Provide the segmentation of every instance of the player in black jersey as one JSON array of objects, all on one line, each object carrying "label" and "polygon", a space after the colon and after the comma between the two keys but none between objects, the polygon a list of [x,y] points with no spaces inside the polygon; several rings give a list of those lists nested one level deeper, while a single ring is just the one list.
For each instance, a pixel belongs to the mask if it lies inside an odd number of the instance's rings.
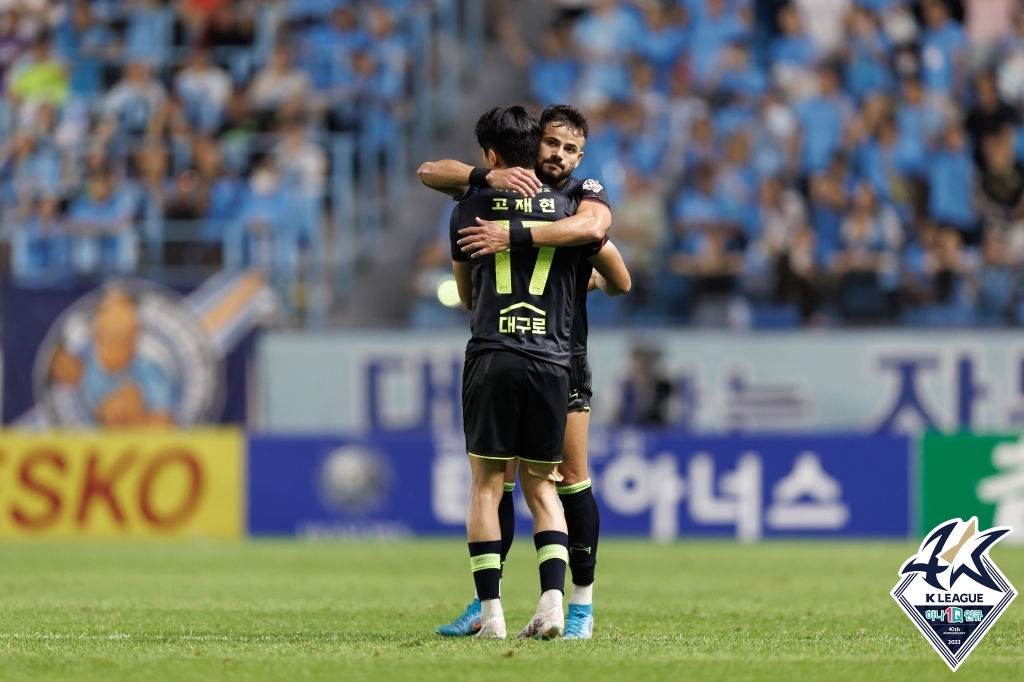
[{"label": "player in black jersey", "polygon": [[[601,251],[606,277],[594,272],[588,260],[581,260],[577,272],[577,298],[574,312],[568,417],[560,473],[564,478],[557,490],[565,510],[570,546],[569,564],[574,579],[565,637],[589,638],[593,628],[592,599],[599,519],[587,469],[587,443],[591,390],[590,369],[586,359],[587,321],[585,300],[588,289],[597,287],[614,296],[629,290],[629,276],[616,249],[609,243]],[[553,105],[541,115],[542,135],[535,177],[520,167],[481,171],[452,160],[423,164],[419,174],[425,185],[454,196],[465,196],[480,189],[471,180],[497,187],[535,195],[543,180],[576,203],[575,217],[531,230],[535,244],[570,245],[603,236],[611,221],[606,192],[597,180],[573,178],[571,174],[581,160],[588,131],[585,117],[571,106]],[[477,227],[461,231],[460,247],[482,257],[508,247],[509,232],[496,229],[485,220]],[[512,502],[515,469],[510,469],[501,506],[502,560],[511,545],[514,529],[514,510]],[[472,634],[479,623],[479,603],[475,599],[459,619],[437,629],[440,634],[455,636]]]},{"label": "player in black jersey", "polygon": [[[471,567],[482,612],[478,638],[505,638],[506,631],[500,602],[501,532],[498,512],[508,461],[519,458],[522,488],[534,518],[542,594],[535,616],[520,636],[560,637],[564,624],[561,601],[568,553],[568,538],[555,487],[565,424],[561,401],[567,391],[576,272],[580,249],[534,248],[529,241],[529,228],[570,215],[566,200],[552,192],[541,192],[543,199],[487,188],[465,196],[452,213],[451,224],[453,270],[462,304],[472,312],[472,337],[467,346],[463,382],[463,420],[472,474],[472,487],[467,522]],[[532,164],[540,127],[536,117],[521,107],[489,110],[476,125],[477,137],[490,167]],[[460,227],[472,216],[483,215],[510,233],[510,248],[472,262],[458,245]]]}]

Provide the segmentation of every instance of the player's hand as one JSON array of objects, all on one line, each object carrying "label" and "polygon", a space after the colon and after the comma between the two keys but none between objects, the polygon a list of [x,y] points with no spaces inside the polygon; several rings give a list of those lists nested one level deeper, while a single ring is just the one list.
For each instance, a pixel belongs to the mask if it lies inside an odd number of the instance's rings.
[{"label": "player's hand", "polygon": [[493,222],[476,218],[478,225],[464,228],[458,231],[461,237],[457,242],[464,253],[470,253],[472,258],[476,258],[497,253],[510,249],[509,229],[501,226]]},{"label": "player's hand", "polygon": [[513,167],[504,169],[494,169],[487,174],[486,179],[490,187],[501,190],[510,190],[529,197],[534,197],[543,184],[534,174],[527,170],[519,167]]}]

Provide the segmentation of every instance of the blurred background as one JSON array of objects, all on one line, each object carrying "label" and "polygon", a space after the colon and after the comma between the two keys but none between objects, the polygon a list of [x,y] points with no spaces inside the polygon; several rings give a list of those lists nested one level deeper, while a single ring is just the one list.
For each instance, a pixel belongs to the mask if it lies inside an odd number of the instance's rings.
[{"label": "blurred background", "polygon": [[3,354],[2,414],[7,456],[0,455],[0,506],[0,533],[369,536],[461,532],[469,483],[461,429],[460,376],[469,320],[454,294],[447,236],[452,200],[419,185],[413,170],[426,159],[478,160],[472,124],[496,105],[571,103],[588,114],[591,134],[577,176],[598,178],[609,191],[614,218],[611,235],[634,275],[627,297],[589,296],[595,387],[591,459],[607,530],[670,539],[684,534],[905,537],[952,516],[978,515],[982,524],[1024,524],[1024,451],[1014,436],[1024,423],[1024,231],[1024,5],[1016,0],[148,0],[0,0],[0,344]]},{"label": "blurred background", "polygon": [[217,271],[256,266],[266,272],[283,305],[281,320],[293,326],[463,326],[466,318],[437,296],[448,266],[441,232],[451,204],[417,186],[410,169],[429,158],[477,159],[471,125],[484,109],[497,104],[570,102],[589,114],[592,132],[579,175],[596,177],[608,188],[616,215],[615,236],[638,280],[633,296],[594,304],[594,321],[603,325],[784,328],[877,325],[985,327],[1016,325],[1023,314],[1020,262],[1024,252],[1024,143],[1019,112],[1024,92],[1024,21],[1014,0],[793,0],[529,0],[378,0],[5,2],[0,17],[0,202],[4,271],[18,286],[63,287],[131,273],[178,287],[194,287]]}]

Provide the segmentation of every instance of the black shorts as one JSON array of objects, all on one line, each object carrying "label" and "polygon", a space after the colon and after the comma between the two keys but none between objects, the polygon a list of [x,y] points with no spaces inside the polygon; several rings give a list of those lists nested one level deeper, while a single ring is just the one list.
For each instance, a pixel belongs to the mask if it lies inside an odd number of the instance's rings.
[{"label": "black shorts", "polygon": [[568,372],[563,367],[510,352],[493,351],[466,360],[463,376],[463,415],[467,449],[470,455],[498,459],[519,458],[526,461],[541,463],[557,463],[561,462],[567,414],[565,407],[569,384]]},{"label": "black shorts", "polygon": [[568,412],[591,412],[590,402],[593,394],[592,385],[592,374],[586,354],[571,357],[571,365],[568,404]]}]

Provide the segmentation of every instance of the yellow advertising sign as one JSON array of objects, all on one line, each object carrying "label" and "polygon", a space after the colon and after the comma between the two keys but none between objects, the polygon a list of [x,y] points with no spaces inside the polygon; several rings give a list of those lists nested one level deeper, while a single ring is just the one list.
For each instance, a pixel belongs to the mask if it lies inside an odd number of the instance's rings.
[{"label": "yellow advertising sign", "polygon": [[238,430],[224,429],[185,431],[141,430],[35,433],[14,431],[0,432],[0,537],[187,537],[234,538],[242,536],[244,525],[244,438]]}]

